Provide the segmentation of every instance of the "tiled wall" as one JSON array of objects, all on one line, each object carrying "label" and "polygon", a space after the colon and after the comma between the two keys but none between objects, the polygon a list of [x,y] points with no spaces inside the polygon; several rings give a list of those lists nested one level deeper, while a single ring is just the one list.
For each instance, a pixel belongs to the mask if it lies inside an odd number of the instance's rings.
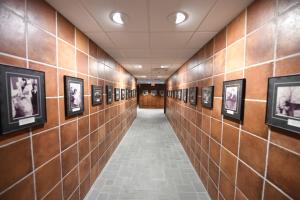
[{"label": "tiled wall", "polygon": [[[300,73],[300,4],[298,0],[261,0],[255,2],[242,12],[175,73],[168,81],[168,90],[197,86],[200,92],[203,86],[215,85],[214,106],[212,110],[201,107],[201,92],[198,93],[198,103],[196,107],[168,97],[167,104],[167,116],[212,199],[300,199],[300,139],[299,135],[268,127],[265,123],[267,84],[268,77]],[[244,122],[240,123],[229,119],[225,119],[221,114],[222,81],[246,78],[246,94]]]},{"label": "tiled wall", "polygon": [[[45,71],[46,85],[47,122],[44,126],[7,135],[0,135],[0,199],[13,200],[48,199],[52,200],[67,199],[82,199],[101,171],[136,116],[136,98],[93,107],[91,103],[90,91],[91,85],[103,85],[110,84],[115,87],[128,88],[135,88],[136,83],[134,78],[128,73],[110,57],[50,6],[41,0],[1,0],[0,5],[0,63],[8,64],[26,68]],[[64,106],[63,75],[79,77],[84,79],[85,110],[83,115],[65,119]]]}]

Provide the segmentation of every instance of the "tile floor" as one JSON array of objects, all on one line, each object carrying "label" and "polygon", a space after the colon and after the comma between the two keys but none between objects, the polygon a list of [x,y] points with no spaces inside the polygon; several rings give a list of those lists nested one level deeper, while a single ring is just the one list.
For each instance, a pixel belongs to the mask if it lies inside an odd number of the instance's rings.
[{"label": "tile floor", "polygon": [[192,166],[188,158],[165,116],[162,109],[138,109],[138,115],[136,119],[126,135],[123,139],[104,169],[95,182],[85,199],[88,200],[204,200],[209,199],[208,195]]}]

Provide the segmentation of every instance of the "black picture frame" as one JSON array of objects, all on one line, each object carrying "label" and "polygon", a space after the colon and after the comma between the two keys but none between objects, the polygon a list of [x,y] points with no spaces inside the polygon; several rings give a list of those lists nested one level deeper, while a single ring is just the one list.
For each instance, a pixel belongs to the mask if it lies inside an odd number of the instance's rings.
[{"label": "black picture frame", "polygon": [[113,86],[111,85],[106,85],[106,98],[107,96],[106,100],[107,104],[111,104],[113,101]]},{"label": "black picture frame", "polygon": [[246,83],[246,79],[236,79],[238,80],[225,81],[223,82],[222,101],[222,109],[221,113],[226,117],[232,118],[236,120],[243,121],[244,114],[245,88]]},{"label": "black picture frame", "polygon": [[198,87],[192,87],[190,88],[189,89],[189,101],[191,105],[196,106],[197,104]]},{"label": "black picture frame", "polygon": [[92,100],[92,106],[94,106],[101,105],[103,102],[103,86],[92,85],[91,88],[92,92],[91,96]]},{"label": "black picture frame", "polygon": [[202,90],[201,96],[202,106],[208,108],[213,108],[214,91],[214,86],[209,86],[207,87],[203,87]]},{"label": "black picture frame", "polygon": [[17,67],[8,65],[0,64],[0,96],[2,97],[0,101],[0,112],[1,110],[0,119],[0,134],[7,134],[18,131],[24,129],[44,124],[47,120],[46,107],[45,80],[45,73],[41,71],[34,70],[22,68]]},{"label": "black picture frame", "polygon": [[300,134],[300,105],[299,101],[300,95],[300,74],[296,75],[285,76],[275,77],[268,78],[267,108],[266,111],[266,124],[280,129],[295,133]]},{"label": "black picture frame", "polygon": [[115,101],[119,101],[120,99],[120,88],[114,88],[115,97]]},{"label": "black picture frame", "polygon": [[65,109],[65,115],[66,117],[70,117],[75,115],[82,114],[84,111],[84,80],[80,78],[68,76],[64,76],[64,89]]},{"label": "black picture frame", "polygon": [[187,103],[188,97],[188,89],[186,88],[187,89],[183,89],[183,91],[182,98],[184,103]]},{"label": "black picture frame", "polygon": [[125,89],[121,89],[121,100],[124,100],[125,98]]}]

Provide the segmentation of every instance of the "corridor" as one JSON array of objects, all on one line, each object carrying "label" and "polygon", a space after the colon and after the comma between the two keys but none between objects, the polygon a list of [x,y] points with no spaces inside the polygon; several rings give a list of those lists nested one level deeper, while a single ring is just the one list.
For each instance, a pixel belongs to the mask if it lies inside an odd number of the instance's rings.
[{"label": "corridor", "polygon": [[124,200],[128,199],[149,200],[204,200],[209,198],[205,189],[193,168],[188,158],[163,112],[161,109],[138,109],[138,115],[136,119],[107,164],[91,188],[85,199],[88,200],[115,200],[120,199]]}]

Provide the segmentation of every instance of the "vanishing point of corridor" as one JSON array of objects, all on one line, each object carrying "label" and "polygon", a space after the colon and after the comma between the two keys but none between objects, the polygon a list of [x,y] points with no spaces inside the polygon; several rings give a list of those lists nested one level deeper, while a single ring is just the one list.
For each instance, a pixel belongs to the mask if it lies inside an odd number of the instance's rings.
[{"label": "vanishing point of corridor", "polygon": [[138,116],[107,164],[87,195],[85,199],[92,200],[98,199],[101,200],[124,200],[128,199],[149,200],[202,200],[209,199],[204,187],[197,175],[181,145],[171,127],[162,110],[158,109],[138,109]]}]

